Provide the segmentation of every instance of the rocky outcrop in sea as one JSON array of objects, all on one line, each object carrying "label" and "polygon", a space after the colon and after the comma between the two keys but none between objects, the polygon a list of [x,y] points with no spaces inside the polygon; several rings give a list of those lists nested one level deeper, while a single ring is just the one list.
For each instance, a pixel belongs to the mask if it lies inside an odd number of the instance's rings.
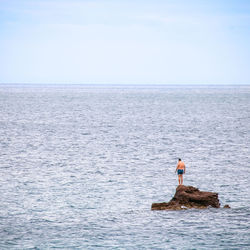
[{"label": "rocky outcrop in sea", "polygon": [[174,196],[169,202],[157,203],[153,203],[151,207],[151,210],[178,210],[195,208],[198,209],[204,209],[210,207],[218,208],[220,207],[220,203],[218,197],[218,193],[212,192],[201,191],[197,188],[192,186],[188,186],[180,185],[176,188],[176,192]]}]

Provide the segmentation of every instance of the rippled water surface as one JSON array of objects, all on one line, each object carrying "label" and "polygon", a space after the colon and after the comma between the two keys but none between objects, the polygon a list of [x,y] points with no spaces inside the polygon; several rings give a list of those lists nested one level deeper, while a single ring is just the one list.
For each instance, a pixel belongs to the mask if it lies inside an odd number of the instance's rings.
[{"label": "rippled water surface", "polygon": [[[50,248],[83,249],[249,249],[250,245],[250,109],[250,86],[203,87],[151,86],[30,86],[8,86],[0,85],[0,249],[46,249]],[[151,203],[169,201],[174,194],[177,183],[177,177],[174,173],[178,157],[182,158],[187,166],[187,172],[184,178],[184,184],[196,186],[202,190],[218,192],[221,205],[230,204],[231,209],[219,209],[176,211],[150,211]]]}]

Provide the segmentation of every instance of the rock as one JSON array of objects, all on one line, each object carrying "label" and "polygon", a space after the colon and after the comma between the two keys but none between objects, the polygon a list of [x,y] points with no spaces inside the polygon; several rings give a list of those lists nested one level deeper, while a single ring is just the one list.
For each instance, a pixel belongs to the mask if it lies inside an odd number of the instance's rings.
[{"label": "rock", "polygon": [[223,208],[232,208],[227,204],[225,205],[224,206]]},{"label": "rock", "polygon": [[218,197],[218,193],[201,191],[197,188],[190,186],[179,185],[176,189],[176,192],[174,196],[169,202],[157,203],[153,203],[151,207],[151,210],[180,210],[194,208],[198,209],[202,209],[210,207],[218,208],[221,206],[220,205]]}]

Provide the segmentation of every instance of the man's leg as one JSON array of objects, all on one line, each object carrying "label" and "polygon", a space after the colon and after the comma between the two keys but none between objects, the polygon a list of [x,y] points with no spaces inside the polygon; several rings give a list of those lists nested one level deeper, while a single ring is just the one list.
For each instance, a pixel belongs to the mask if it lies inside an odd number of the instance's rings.
[{"label": "man's leg", "polygon": [[181,179],[180,175],[178,175],[178,180],[180,186],[180,177]]},{"label": "man's leg", "polygon": [[183,183],[183,173],[181,176],[181,186]]}]

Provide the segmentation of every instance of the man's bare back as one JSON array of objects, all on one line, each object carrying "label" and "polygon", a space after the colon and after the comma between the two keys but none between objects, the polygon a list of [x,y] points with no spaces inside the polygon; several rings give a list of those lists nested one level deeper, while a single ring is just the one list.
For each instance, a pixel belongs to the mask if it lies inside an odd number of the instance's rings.
[{"label": "man's bare back", "polygon": [[179,169],[184,170],[185,173],[185,165],[183,161],[179,161],[177,167],[177,171]]}]

